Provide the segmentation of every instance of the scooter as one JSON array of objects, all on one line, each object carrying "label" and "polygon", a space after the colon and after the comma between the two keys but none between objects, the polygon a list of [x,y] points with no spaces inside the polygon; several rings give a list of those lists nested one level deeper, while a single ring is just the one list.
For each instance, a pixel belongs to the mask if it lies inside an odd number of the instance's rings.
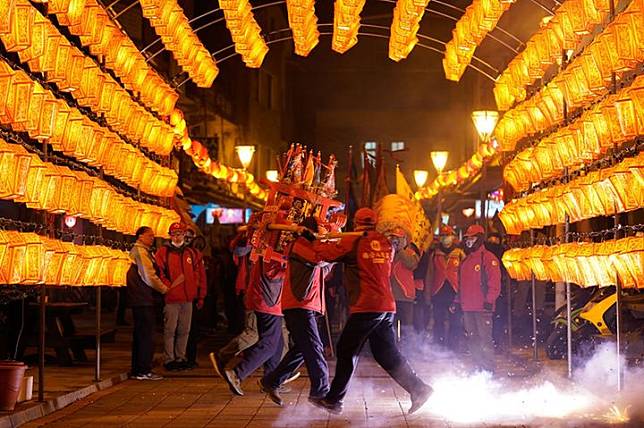
[{"label": "scooter", "polygon": [[[584,288],[573,286],[571,298],[571,314],[572,350],[574,355],[578,357],[586,357],[592,353],[596,345],[610,339],[616,332],[617,319],[616,314],[616,287],[592,287]],[[644,335],[644,293],[636,289],[622,290],[621,309],[621,332],[639,334],[640,340]],[[549,359],[564,359],[567,355],[567,309],[564,305],[556,311],[552,321],[553,329],[546,342],[546,351]]]}]

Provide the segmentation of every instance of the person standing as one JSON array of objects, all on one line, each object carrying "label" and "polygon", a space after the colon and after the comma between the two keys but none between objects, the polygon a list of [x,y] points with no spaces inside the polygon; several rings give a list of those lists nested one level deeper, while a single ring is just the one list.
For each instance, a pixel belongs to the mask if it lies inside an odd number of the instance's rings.
[{"label": "person standing", "polygon": [[456,303],[461,306],[463,313],[468,346],[476,367],[493,373],[496,367],[492,335],[492,326],[495,304],[500,292],[501,273],[498,258],[484,247],[484,228],[479,225],[470,225],[464,236],[464,244],[465,257],[460,265],[459,274],[460,281]]},{"label": "person standing", "polygon": [[315,399],[323,398],[328,391],[329,385],[327,364],[324,354],[324,347],[319,332],[317,319],[325,313],[324,290],[324,278],[333,265],[316,263],[311,243],[314,239],[313,231],[318,231],[317,219],[309,216],[301,225],[306,228],[301,236],[297,238],[291,246],[289,252],[282,298],[282,309],[286,325],[293,343],[274,371],[265,374],[259,382],[261,390],[267,393],[270,399],[280,407],[283,402],[278,389],[304,363],[308,371],[310,383],[309,397]]},{"label": "person standing", "polygon": [[159,277],[159,271],[151,251],[155,238],[153,230],[149,227],[143,226],[135,232],[136,242],[130,252],[132,263],[127,273],[127,301],[132,310],[133,320],[133,331],[131,369],[131,377],[140,380],[159,380],[163,377],[152,373],[152,364],[154,352],[155,314],[154,306],[156,293],[167,294],[168,288]]},{"label": "person standing", "polygon": [[416,285],[414,279],[413,272],[418,265],[420,258],[420,254],[416,246],[412,244],[406,245],[407,238],[402,233],[389,238],[394,248],[395,254],[392,266],[392,272],[390,280],[396,307],[396,312],[394,320],[400,341],[403,337],[408,338],[410,331],[413,327],[414,311],[416,292]]},{"label": "person standing", "polygon": [[[202,340],[202,333],[201,329],[203,325],[204,318],[204,305],[199,306],[200,299],[196,298],[193,301],[192,315],[186,351],[187,368],[191,369],[198,367],[197,356],[198,343]],[[207,276],[206,265],[204,255],[204,251],[206,247],[206,242],[203,236],[197,236],[193,229],[189,228],[186,233],[186,244],[198,253],[204,266],[203,272],[206,277],[201,284],[207,284]],[[202,288],[205,295],[203,301],[207,298],[207,285]],[[193,237],[189,239],[189,234],[192,230]]]},{"label": "person standing", "polygon": [[454,229],[448,225],[441,225],[439,233],[439,244],[432,252],[428,270],[428,286],[426,290],[433,307],[433,342],[438,345],[444,346],[453,351],[458,351],[463,335],[462,313],[459,309],[450,311],[458,292],[458,272],[460,263],[464,256],[463,252],[458,246]]},{"label": "person standing", "polygon": [[201,254],[197,251],[185,245],[185,226],[180,223],[174,223],[169,227],[170,241],[158,250],[155,257],[160,273],[160,277],[169,289],[165,296],[164,319],[164,368],[171,371],[187,369],[186,351],[192,317],[193,299],[197,301],[196,308],[201,309],[205,295],[206,285],[205,268]]},{"label": "person standing", "polygon": [[338,242],[316,243],[312,246],[319,260],[345,263],[345,283],[349,299],[350,316],[337,344],[337,363],[335,375],[327,395],[322,399],[310,398],[313,404],[334,413],[341,413],[350,380],[356,368],[359,356],[364,345],[368,340],[373,355],[377,363],[398,383],[411,395],[411,406],[408,413],[413,413],[422,407],[432,393],[432,388],[420,379],[397,348],[393,321],[396,308],[390,284],[390,279],[393,257],[393,248],[386,237],[375,230],[376,214],[371,208],[360,208],[355,215],[356,231],[363,232],[359,235],[349,235],[342,237]]}]

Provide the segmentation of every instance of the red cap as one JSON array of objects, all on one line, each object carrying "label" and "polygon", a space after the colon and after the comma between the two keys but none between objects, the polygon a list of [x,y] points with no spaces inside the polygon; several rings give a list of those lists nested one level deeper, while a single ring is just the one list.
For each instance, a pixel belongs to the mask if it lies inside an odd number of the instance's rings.
[{"label": "red cap", "polygon": [[456,235],[456,234],[453,228],[450,226],[446,224],[442,224],[439,231],[439,235],[443,236]]},{"label": "red cap", "polygon": [[174,223],[172,223],[169,228],[169,234],[172,234],[173,232],[180,231],[185,231],[186,229],[185,225],[181,224],[183,223],[176,222]]},{"label": "red cap", "polygon": [[484,235],[485,233],[483,226],[476,224],[469,226],[465,233],[464,237],[470,237],[478,235]]},{"label": "red cap", "polygon": [[355,214],[355,220],[354,220],[357,225],[375,225],[377,220],[377,216],[374,210],[370,208],[360,208]]}]

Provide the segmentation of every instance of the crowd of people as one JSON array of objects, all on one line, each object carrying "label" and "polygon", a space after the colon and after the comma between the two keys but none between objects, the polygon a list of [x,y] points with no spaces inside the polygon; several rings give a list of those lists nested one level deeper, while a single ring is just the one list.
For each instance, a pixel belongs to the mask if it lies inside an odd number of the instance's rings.
[{"label": "crowd of people", "polygon": [[[309,400],[315,405],[333,412],[340,412],[363,347],[367,343],[376,362],[411,395],[410,413],[418,411],[430,396],[433,388],[420,379],[399,349],[399,343],[407,337],[431,339],[435,346],[458,352],[467,350],[476,369],[494,372],[495,311],[502,287],[501,247],[495,234],[487,234],[481,225],[470,225],[459,243],[455,230],[447,225],[440,226],[438,239],[425,252],[396,234],[386,236],[376,230],[376,213],[368,208],[360,208],[354,216],[354,231],[332,240],[318,239],[320,229],[314,216],[302,221],[295,236],[282,255],[251,258],[251,227],[240,232],[230,243],[232,259],[237,268],[234,292],[245,307],[243,330],[221,349],[209,355],[213,366],[235,395],[244,396],[243,381],[259,369],[264,368],[257,387],[281,407],[284,385],[297,376],[302,365],[306,367],[310,383]],[[148,228],[140,228],[131,256],[133,263],[128,274],[128,302],[134,317],[132,376],[138,379],[159,379],[152,371],[154,312],[155,297],[164,298],[164,366],[168,371],[190,368],[191,362],[186,355],[191,329],[193,309],[202,307],[206,293],[206,277],[203,256],[186,238],[186,226],[174,223],[170,229],[170,241],[152,255],[153,231]],[[332,378],[327,364],[328,348],[332,348],[327,311],[329,297],[339,295],[339,289],[330,294],[326,284],[340,269],[342,274],[340,283],[345,294],[347,317],[335,348],[337,361],[335,372]]]}]

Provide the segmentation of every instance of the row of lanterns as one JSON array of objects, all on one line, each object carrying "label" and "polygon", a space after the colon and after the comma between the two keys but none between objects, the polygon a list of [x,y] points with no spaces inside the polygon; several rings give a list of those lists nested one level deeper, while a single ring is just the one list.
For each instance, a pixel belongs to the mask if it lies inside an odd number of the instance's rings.
[{"label": "row of lanterns", "polygon": [[480,44],[488,33],[494,29],[502,15],[512,4],[514,0],[474,0],[471,5],[467,7],[464,14],[457,22],[455,28],[452,32],[452,38],[445,46],[445,53],[443,61],[443,66],[446,78],[453,81],[459,81],[474,55],[474,51]]},{"label": "row of lanterns", "polygon": [[[488,142],[481,142],[476,152],[462,165],[457,169],[452,170],[445,172],[439,172],[439,175],[433,180],[431,184],[418,190],[415,195],[416,199],[431,199],[444,189],[458,185],[463,183],[477,174],[485,164],[491,160],[498,153],[498,144],[495,139]],[[436,154],[441,152],[432,152]]]},{"label": "row of lanterns", "polygon": [[181,67],[199,87],[210,88],[219,71],[214,59],[193,31],[182,9],[175,0],[140,0],[143,16],[149,19],[152,26],[166,48],[170,51],[177,62]]},{"label": "row of lanterns", "polygon": [[130,258],[126,252],[103,246],[93,245],[78,245],[68,242],[52,239],[32,233],[0,230],[0,284],[14,284],[35,285],[39,284],[73,286],[125,286],[127,272],[131,264]]},{"label": "row of lanterns", "polygon": [[494,92],[498,108],[502,110],[507,110],[516,102],[522,101],[527,97],[526,87],[544,76],[550,66],[561,61],[563,51],[575,51],[584,36],[592,32],[597,25],[602,23],[610,12],[610,0],[566,0],[556,11],[553,17],[546,22],[539,31],[532,36],[526,43],[525,49],[513,59],[499,77],[495,85]]},{"label": "row of lanterns", "polygon": [[574,168],[599,158],[612,148],[630,139],[644,134],[644,74],[636,78],[630,87],[621,89],[617,94],[611,95],[585,112],[571,124],[542,139],[536,146],[528,148],[519,153],[504,169],[504,179],[517,191],[526,191],[531,185],[562,174],[565,168]]},{"label": "row of lanterns", "polygon": [[596,286],[609,286],[617,284],[618,278],[624,288],[644,288],[644,236],[636,236],[596,243],[588,242],[576,242],[550,246],[539,245],[527,248],[514,248],[505,252],[502,259],[510,277],[521,281],[531,279],[532,273],[538,281],[569,282],[585,287]]},{"label": "row of lanterns", "polygon": [[0,59],[0,123],[11,126],[16,132],[27,132],[30,137],[39,140],[46,140],[54,149],[85,163],[102,168],[105,173],[121,180],[133,187],[137,187],[143,192],[158,196],[173,196],[178,178],[173,170],[163,167],[148,158],[139,150],[123,141],[119,136],[94,122],[74,107],[69,107],[65,101],[57,98],[49,91],[33,80],[23,70],[14,70],[4,61]]},{"label": "row of lanterns", "polygon": [[[96,0],[37,0],[47,5],[47,13],[55,16],[60,24],[66,26],[72,35],[79,37],[81,44],[89,50],[91,54],[104,59],[106,67],[113,71],[127,89],[139,94],[141,101],[147,106],[161,115],[169,115],[174,108],[179,95],[146,61],[144,57],[128,36],[121,30],[120,26],[111,19],[101,4]],[[12,5],[14,1],[7,2]]]},{"label": "row of lanterns", "polygon": [[261,29],[255,19],[252,10],[252,6],[248,0],[219,0],[219,4],[224,13],[226,25],[229,30],[235,45],[235,51],[242,56],[242,59],[248,68],[259,68],[268,51],[268,47],[261,35]]},{"label": "row of lanterns", "polygon": [[406,58],[418,42],[417,34],[419,29],[420,22],[425,12],[427,6],[430,0],[398,0],[394,9],[389,42],[389,58],[395,61],[399,61]]},{"label": "row of lanterns", "polygon": [[570,221],[574,222],[600,216],[605,216],[637,209],[644,206],[644,152],[640,152],[638,156],[626,159],[612,167],[590,172],[565,184],[560,184],[552,186],[506,204],[499,217],[508,234],[519,234],[523,231],[564,223],[567,215]]},{"label": "row of lanterns", "polygon": [[344,53],[354,46],[357,42],[358,33],[361,19],[360,15],[363,9],[366,0],[335,0],[334,7],[334,22],[332,40],[332,50],[339,53]]},{"label": "row of lanterns", "polygon": [[619,73],[618,78],[625,72],[635,70],[644,59],[644,14],[641,1],[634,1],[607,26],[580,55],[573,59],[571,63],[544,88],[528,100],[524,101],[505,114],[496,129],[496,135],[503,151],[512,151],[518,141],[525,137],[545,130],[563,121],[564,103],[569,110],[587,105],[605,95],[612,81],[613,73]]},{"label": "row of lanterns", "polygon": [[61,91],[70,92],[81,106],[90,108],[94,113],[104,115],[107,123],[114,129],[131,140],[150,150],[165,156],[173,149],[174,130],[166,123],[158,119],[130,97],[129,93],[107,73],[103,72],[94,61],[70,43],[49,20],[41,15],[28,0],[14,0],[15,6],[10,11],[10,32],[0,32],[0,39],[8,51],[17,52],[21,62],[27,64],[32,72],[42,73],[48,82],[55,83]]},{"label": "row of lanterns", "polygon": [[158,236],[166,236],[170,224],[181,219],[175,211],[158,206],[138,202],[117,192],[107,183],[82,171],[74,171],[66,167],[44,162],[35,154],[30,153],[21,145],[7,143],[0,139],[0,198],[25,203],[28,208],[43,210],[53,213],[70,215],[85,218],[108,229],[131,235],[141,226],[150,226]]},{"label": "row of lanterns", "polygon": [[315,0],[286,0],[287,11],[289,24],[292,31],[295,50],[296,54],[304,57],[308,56],[312,49],[316,47],[319,42],[319,31],[317,25],[317,17],[315,13]]}]

